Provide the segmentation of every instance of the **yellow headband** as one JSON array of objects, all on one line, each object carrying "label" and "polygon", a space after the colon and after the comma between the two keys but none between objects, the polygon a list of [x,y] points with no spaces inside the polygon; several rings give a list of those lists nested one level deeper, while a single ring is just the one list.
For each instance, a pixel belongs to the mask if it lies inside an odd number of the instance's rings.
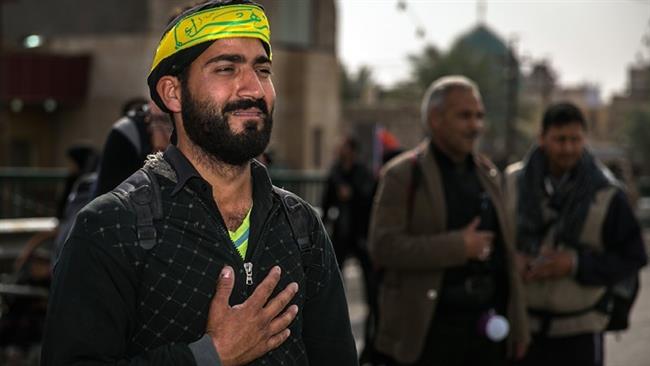
[{"label": "yellow headband", "polygon": [[261,8],[256,5],[231,5],[207,9],[196,13],[191,14],[182,19],[167,32],[162,39],[157,49],[150,72],[154,70],[162,60],[182,50],[203,42],[226,38],[243,37],[260,39],[268,46],[269,58],[271,58],[270,35],[270,27],[266,16]]}]

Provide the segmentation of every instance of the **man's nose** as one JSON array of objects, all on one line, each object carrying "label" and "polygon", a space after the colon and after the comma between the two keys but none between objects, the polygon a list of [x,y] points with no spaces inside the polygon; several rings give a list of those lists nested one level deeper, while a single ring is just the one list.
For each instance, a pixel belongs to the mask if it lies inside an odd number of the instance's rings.
[{"label": "man's nose", "polygon": [[242,71],[238,80],[237,91],[238,96],[242,98],[261,99],[264,95],[264,90],[261,82],[257,73],[254,68],[245,67]]},{"label": "man's nose", "polygon": [[483,128],[484,126],[484,122],[482,117],[472,117],[470,123],[470,128],[474,131],[480,132]]}]

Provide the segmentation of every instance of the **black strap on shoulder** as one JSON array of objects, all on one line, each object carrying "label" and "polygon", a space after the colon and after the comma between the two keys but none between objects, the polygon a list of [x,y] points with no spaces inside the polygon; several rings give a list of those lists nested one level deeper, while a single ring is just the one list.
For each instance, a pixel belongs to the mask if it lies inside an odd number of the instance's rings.
[{"label": "black strap on shoulder", "polygon": [[152,249],[157,243],[157,235],[153,220],[162,218],[162,209],[160,189],[157,179],[152,172],[145,168],[142,168],[117,187],[117,191],[122,194],[131,205],[136,215],[136,228],[139,244],[143,249],[148,250]]},{"label": "black strap on shoulder", "polygon": [[274,186],[273,189],[280,198],[290,226],[295,239],[299,247],[301,254],[305,254],[311,252],[311,241],[309,225],[309,215],[307,209],[293,193]]}]

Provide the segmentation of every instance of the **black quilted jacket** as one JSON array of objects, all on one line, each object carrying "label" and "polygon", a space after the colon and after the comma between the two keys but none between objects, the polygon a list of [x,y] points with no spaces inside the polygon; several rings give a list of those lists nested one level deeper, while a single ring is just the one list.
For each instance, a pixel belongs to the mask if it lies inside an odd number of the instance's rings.
[{"label": "black quilted jacket", "polygon": [[[158,156],[146,164],[155,173],[161,188],[163,218],[154,222],[159,243],[149,250],[142,249],[137,239],[134,214],[114,192],[101,196],[81,211],[57,265],[48,312],[42,358],[43,365],[83,364],[158,365],[194,365],[195,361],[188,345],[203,336],[209,307],[219,273],[226,263],[234,268],[236,284],[231,297],[233,306],[244,301],[275,264],[282,268],[282,277],[274,295],[291,282],[296,281],[301,289],[292,302],[300,307],[297,317],[290,327],[292,336],[278,348],[252,363],[256,365],[356,365],[356,355],[341,278],[328,237],[317,215],[310,209],[311,252],[309,256],[302,255],[294,239],[279,197],[274,193],[265,169],[256,163],[252,166],[254,198],[248,251],[244,261],[236,252],[213,200],[209,185],[199,177],[176,177],[177,166]],[[243,262],[253,263],[252,285],[247,285]]]}]

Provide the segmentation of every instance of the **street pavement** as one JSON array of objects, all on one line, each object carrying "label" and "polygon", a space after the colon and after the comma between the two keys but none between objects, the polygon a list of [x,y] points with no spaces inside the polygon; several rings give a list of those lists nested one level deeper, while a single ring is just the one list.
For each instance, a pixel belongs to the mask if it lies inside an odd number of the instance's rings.
[{"label": "street pavement", "polygon": [[[642,271],[640,276],[641,284],[641,289],[638,297],[631,314],[630,328],[626,331],[619,334],[607,334],[605,352],[606,366],[650,366],[650,269],[647,265]],[[650,253],[650,231],[646,229],[645,235],[646,251]]]},{"label": "street pavement", "polygon": [[362,274],[361,268],[355,259],[348,259],[345,263],[342,272],[344,280],[346,293],[352,328],[355,339],[358,352],[362,351],[364,344],[363,338],[364,332],[365,319],[368,310],[364,298],[364,292]]},{"label": "street pavement", "polygon": [[[650,267],[645,267],[641,274],[641,290],[632,312],[630,326],[627,331],[619,333],[608,333],[606,337],[605,356],[606,361],[605,366],[650,366]],[[367,313],[367,308],[364,301],[364,296],[361,270],[358,264],[353,258],[345,262],[343,270],[350,315],[353,331],[359,353],[363,348],[363,338],[365,317]],[[650,253],[650,230],[646,230],[645,240],[647,249]]]}]

